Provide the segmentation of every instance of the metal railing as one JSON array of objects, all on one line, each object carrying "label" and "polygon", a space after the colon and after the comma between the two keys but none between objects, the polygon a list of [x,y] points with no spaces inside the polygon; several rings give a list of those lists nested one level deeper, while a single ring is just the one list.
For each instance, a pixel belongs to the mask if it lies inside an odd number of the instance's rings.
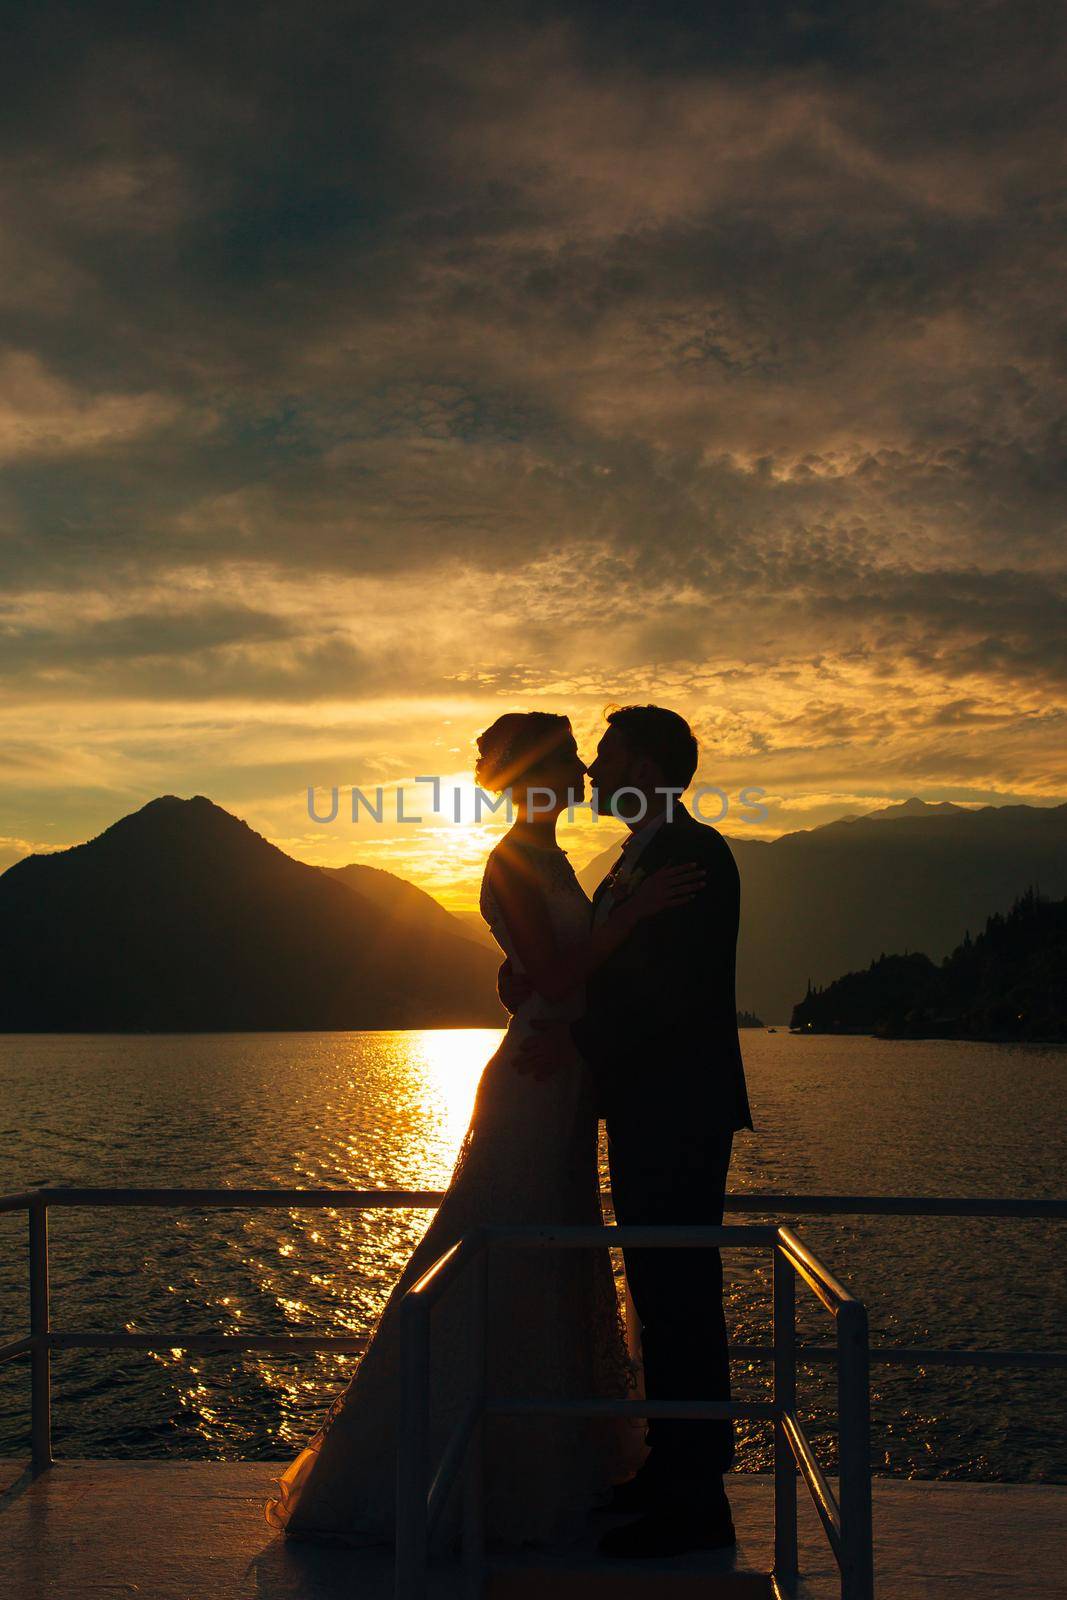
[{"label": "metal railing", "polygon": [[[122,1332],[64,1332],[50,1326],[48,1215],[50,1209],[86,1208],[307,1209],[434,1209],[441,1202],[441,1190],[381,1190],[190,1188],[119,1189],[47,1187],[0,1198],[0,1213],[23,1212],[28,1217],[29,1334],[0,1345],[0,1364],[28,1356],[31,1368],[31,1459],[36,1473],[51,1466],[51,1357],[54,1349],[180,1349],[201,1352],[359,1352],[367,1341],[361,1336],[138,1333]],[[1059,1220],[1067,1218],[1067,1200],[893,1196],[850,1196],[742,1193],[727,1196],[725,1209],[730,1214],[972,1217]],[[895,1364],[1067,1369],[1067,1351],[987,1350],[877,1346],[869,1351],[870,1361]],[[776,1382],[785,1356],[776,1337],[775,1345],[731,1345],[731,1358],[774,1363]],[[791,1355],[797,1364],[827,1364],[839,1361],[839,1347],[795,1343]],[[476,1431],[472,1421],[462,1447],[440,1465],[430,1519],[440,1514],[442,1478],[463,1455]],[[776,1420],[776,1485],[780,1458],[795,1456],[795,1443],[784,1417]],[[788,1549],[776,1549],[776,1569],[789,1570]],[[610,1228],[607,1244],[622,1245],[624,1229]],[[785,1295],[783,1266],[775,1276],[775,1296]],[[778,1528],[788,1534],[788,1515],[778,1514]],[[469,1505],[464,1519],[475,1518],[475,1513]],[[810,1486],[813,1478],[800,1464]],[[467,1491],[473,1503],[476,1485]]]},{"label": "metal railing", "polygon": [[[792,1594],[798,1578],[796,1468],[806,1481],[840,1571],[842,1600],[873,1600],[869,1394],[868,1325],[865,1306],[848,1292],[787,1227],[746,1225],[713,1227],[487,1227],[465,1235],[410,1288],[402,1300],[402,1400],[397,1469],[396,1600],[425,1600],[429,1538],[458,1475],[462,1472],[464,1588],[469,1600],[479,1600],[487,1572],[502,1564],[485,1560],[484,1423],[491,1416],[645,1417],[682,1419],[753,1418],[775,1423],[774,1580],[779,1593]],[[606,1247],[674,1249],[708,1247],[770,1248],[773,1253],[774,1403],[646,1399],[488,1397],[486,1390],[488,1260],[493,1246],[547,1249]],[[796,1412],[795,1278],[800,1277],[835,1319],[837,1334],[840,1499],[834,1496]],[[471,1400],[446,1445],[431,1483],[428,1453],[431,1358],[431,1310],[459,1273],[472,1268]]]}]

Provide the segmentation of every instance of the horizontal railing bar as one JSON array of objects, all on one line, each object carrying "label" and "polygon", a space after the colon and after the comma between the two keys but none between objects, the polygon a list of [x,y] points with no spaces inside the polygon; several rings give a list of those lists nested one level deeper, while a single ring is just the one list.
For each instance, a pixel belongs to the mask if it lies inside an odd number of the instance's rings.
[{"label": "horizontal railing bar", "polygon": [[794,1457],[806,1482],[837,1561],[841,1564],[841,1517],[839,1504],[831,1489],[828,1481],[817,1461],[809,1441],[800,1425],[795,1413],[787,1411],[782,1416],[783,1428]]},{"label": "horizontal railing bar", "polygon": [[[435,1208],[443,1198],[443,1190],[257,1189],[196,1189],[162,1188],[140,1189],[45,1187],[23,1194],[0,1196],[0,1212],[25,1209],[35,1199],[44,1197],[50,1206],[126,1207],[130,1206],[273,1207],[358,1209],[363,1208]],[[984,1197],[817,1195],[751,1192],[727,1195],[724,1208],[731,1213],[787,1211],[799,1215],[867,1215],[962,1216],[1037,1219],[1067,1218],[1067,1199],[1029,1199]],[[602,1198],[610,1203],[610,1191],[604,1191]]]},{"label": "horizontal railing bar", "polygon": [[485,1236],[490,1244],[532,1248],[584,1248],[606,1245],[628,1248],[652,1247],[666,1249],[719,1245],[759,1248],[774,1244],[777,1230],[771,1226],[749,1225],[720,1226],[698,1225],[642,1226],[638,1225],[520,1226],[497,1225],[485,1228]]},{"label": "horizontal railing bar", "polygon": [[444,1195],[440,1190],[277,1189],[179,1188],[112,1189],[108,1188],[41,1188],[34,1198],[44,1197],[49,1206],[70,1207],[128,1208],[132,1207],[261,1208],[389,1209],[394,1208],[429,1209],[437,1207]]},{"label": "horizontal railing bar", "polygon": [[[370,1335],[193,1335],[177,1333],[77,1332],[51,1332],[48,1341],[51,1349],[129,1348],[147,1350],[179,1349],[196,1353],[253,1351],[285,1353],[290,1351],[360,1353],[366,1348]],[[1054,1370],[1067,1368],[1067,1353],[1019,1350],[991,1351],[897,1347],[871,1347],[870,1360],[890,1364],[995,1368],[1025,1367]],[[829,1366],[837,1362],[837,1346],[797,1345],[797,1362]],[[764,1345],[733,1345],[730,1351],[731,1360],[773,1361],[773,1347]],[[0,1362],[15,1359],[32,1349],[30,1336],[0,1348]]]},{"label": "horizontal railing bar", "polygon": [[1020,1199],[988,1197],[871,1196],[780,1194],[748,1194],[726,1195],[725,1211],[758,1212],[791,1209],[800,1214],[955,1216],[1018,1218],[1067,1218],[1067,1199]]},{"label": "horizontal railing bar", "polygon": [[59,1333],[53,1331],[48,1337],[49,1347],[55,1350],[98,1349],[180,1350],[201,1353],[256,1351],[282,1354],[294,1351],[326,1351],[358,1353],[365,1349],[368,1341],[367,1335],[227,1335],[105,1332]]},{"label": "horizontal railing bar", "polygon": [[[1067,1367],[1067,1351],[991,1350],[965,1350],[949,1348],[918,1348],[894,1346],[870,1347],[869,1360],[893,1364],[933,1365],[993,1368],[1031,1367],[1053,1369]],[[795,1348],[797,1361],[820,1365],[837,1363],[838,1355],[837,1346],[799,1345]],[[730,1352],[732,1359],[773,1361],[774,1351],[771,1345],[733,1345]]]},{"label": "horizontal railing bar", "polygon": [[856,1302],[855,1298],[822,1264],[793,1232],[785,1226],[780,1226],[776,1231],[776,1242],[788,1262],[805,1281],[828,1310],[835,1316],[844,1305]]},{"label": "horizontal railing bar", "polygon": [[493,1398],[486,1401],[485,1407],[487,1414],[509,1416],[640,1417],[644,1418],[695,1419],[752,1418],[775,1420],[779,1414],[777,1407],[770,1403],[709,1401],[653,1401],[649,1399],[621,1400],[606,1399],[588,1400],[505,1398]]}]

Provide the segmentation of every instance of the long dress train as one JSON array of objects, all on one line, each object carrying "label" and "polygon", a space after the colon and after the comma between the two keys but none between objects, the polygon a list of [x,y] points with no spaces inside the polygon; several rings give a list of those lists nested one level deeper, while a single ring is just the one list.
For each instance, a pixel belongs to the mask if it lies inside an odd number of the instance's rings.
[{"label": "long dress train", "polygon": [[[503,1041],[482,1072],[471,1118],[445,1196],[383,1309],[373,1336],[348,1386],[338,1395],[318,1432],[280,1478],[278,1497],[266,1505],[267,1521],[291,1538],[358,1545],[393,1539],[400,1356],[398,1305],[407,1288],[462,1235],[477,1224],[601,1224],[596,1115],[591,1076],[578,1052],[554,1076],[541,1082],[514,1070],[514,1057],[534,1018],[572,1018],[582,1012],[582,995],[553,1004],[534,994],[512,1017]],[[488,1389],[492,1396],[629,1398],[638,1380],[628,1350],[608,1250],[492,1249],[489,1279]],[[645,1454],[641,1426],[630,1419],[493,1417],[485,1424],[487,1536],[508,1543],[565,1541],[578,1532],[589,1508],[614,1481],[633,1471]],[[469,1400],[470,1283],[460,1275],[439,1301],[431,1316],[430,1460],[434,1465]],[[542,887],[558,945],[563,952],[589,937],[589,904],[564,853],[555,847],[521,846]],[[517,970],[522,971],[499,908],[483,877],[481,912]],[[453,1492],[438,1531],[438,1543],[456,1543],[461,1497]]]}]

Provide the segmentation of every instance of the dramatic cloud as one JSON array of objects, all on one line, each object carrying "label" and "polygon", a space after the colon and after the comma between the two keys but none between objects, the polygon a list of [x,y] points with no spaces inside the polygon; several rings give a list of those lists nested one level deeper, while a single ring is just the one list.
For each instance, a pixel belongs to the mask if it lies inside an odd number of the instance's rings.
[{"label": "dramatic cloud", "polygon": [[418,771],[469,772],[472,734],[504,708],[545,704],[569,710],[589,751],[606,701],[656,698],[690,714],[702,738],[707,782],[766,789],[772,833],[911,793],[969,801],[1067,799],[1067,701],[1062,170],[1063,21],[1053,4],[842,4],[622,8],[617,6],[193,5],[153,18],[122,7],[34,7],[12,31],[0,134],[0,729],[7,771],[0,799],[0,859],[86,836],[157,792],[207,793],[312,860],[376,856],[468,899],[474,857],[444,834],[307,828],[305,786],[408,780]]}]

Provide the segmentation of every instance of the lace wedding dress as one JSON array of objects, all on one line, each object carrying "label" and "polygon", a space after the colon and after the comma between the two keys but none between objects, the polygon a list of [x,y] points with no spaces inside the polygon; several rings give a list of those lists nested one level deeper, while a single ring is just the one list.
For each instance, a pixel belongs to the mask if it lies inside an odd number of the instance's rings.
[{"label": "lace wedding dress", "polygon": [[[578,1053],[549,1079],[539,1081],[514,1070],[514,1057],[534,1018],[573,1018],[581,1013],[584,998],[577,992],[554,1004],[534,994],[511,1019],[503,1041],[482,1072],[471,1117],[446,1194],[393,1290],[353,1378],[332,1405],[321,1428],[281,1477],[279,1496],[266,1504],[267,1521],[290,1537],[359,1545],[393,1538],[400,1358],[399,1301],[409,1286],[462,1235],[477,1224],[601,1224],[596,1117],[590,1074]],[[608,1250],[519,1250],[493,1246],[489,1273],[488,1389],[491,1396],[628,1398],[634,1395],[637,1377],[629,1357]],[[565,1541],[579,1531],[591,1505],[644,1458],[643,1425],[630,1419],[492,1417],[485,1422],[487,1536],[508,1543]],[[431,1313],[431,1461],[434,1465],[470,1399],[470,1283],[460,1274]],[[562,849],[521,846],[541,885],[559,949],[564,953],[589,937],[589,904]],[[516,971],[522,970],[498,905],[483,877],[480,911]],[[456,1543],[461,1497],[454,1492],[439,1524],[438,1543]]]}]

